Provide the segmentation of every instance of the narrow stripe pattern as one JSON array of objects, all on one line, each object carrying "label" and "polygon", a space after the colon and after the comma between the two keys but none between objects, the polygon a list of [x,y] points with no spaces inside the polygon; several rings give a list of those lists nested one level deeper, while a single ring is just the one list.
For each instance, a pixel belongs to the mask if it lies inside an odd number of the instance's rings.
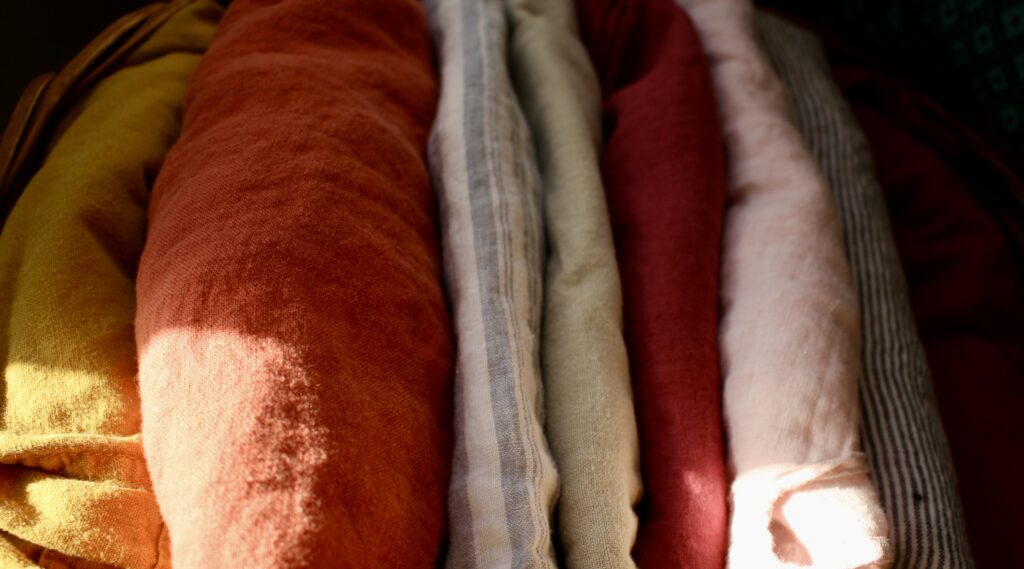
[{"label": "narrow stripe pattern", "polygon": [[845,246],[850,262],[861,309],[863,376],[860,386],[862,440],[883,505],[889,517],[895,569],[965,569],[974,567],[968,546],[950,453],[936,407],[926,357],[916,331],[898,254],[890,228],[884,197],[876,179],[870,149],[839,89],[834,84],[821,46],[812,34],[775,17],[760,13],[758,23],[768,53],[781,78],[791,92],[797,124],[831,186],[844,228]]},{"label": "narrow stripe pattern", "polygon": [[543,431],[543,405],[539,366],[539,345],[544,247],[539,174],[527,126],[511,86],[506,61],[507,26],[502,0],[427,0],[426,7],[441,70],[441,98],[429,145],[429,161],[440,206],[446,284],[455,315],[458,350],[455,383],[455,447],[449,497],[450,544],[446,566],[450,569],[483,568],[554,568],[550,519],[558,488],[557,473]]}]

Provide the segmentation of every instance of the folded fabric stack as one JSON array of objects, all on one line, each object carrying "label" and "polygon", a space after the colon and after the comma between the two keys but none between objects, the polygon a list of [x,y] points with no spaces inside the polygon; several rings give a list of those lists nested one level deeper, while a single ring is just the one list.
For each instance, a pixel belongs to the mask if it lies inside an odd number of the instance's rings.
[{"label": "folded fabric stack", "polygon": [[[993,313],[1024,319],[1024,266],[1015,241],[1024,220],[988,209],[1024,188],[998,150],[929,103],[778,15],[758,12],[749,0],[233,0],[226,12],[210,0],[175,0],[126,15],[61,71],[31,83],[0,140],[0,296],[3,391],[0,397],[0,566],[56,568],[387,568],[758,569],[971,568],[1024,563],[1012,545],[1020,459],[1003,459],[1024,437],[1014,418],[1024,399],[1017,384],[1024,356],[1021,334]],[[983,371],[994,385],[978,390],[973,374]],[[957,173],[937,155],[959,155]]]}]

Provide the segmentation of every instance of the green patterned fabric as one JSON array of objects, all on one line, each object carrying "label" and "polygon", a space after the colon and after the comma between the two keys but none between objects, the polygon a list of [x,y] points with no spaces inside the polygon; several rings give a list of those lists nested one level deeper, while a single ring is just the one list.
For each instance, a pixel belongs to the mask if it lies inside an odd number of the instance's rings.
[{"label": "green patterned fabric", "polygon": [[765,4],[807,19],[870,51],[928,91],[931,96],[983,132],[1000,135],[1013,146],[1019,155],[1024,154],[1024,0],[834,0],[828,3],[817,0],[765,0]]}]

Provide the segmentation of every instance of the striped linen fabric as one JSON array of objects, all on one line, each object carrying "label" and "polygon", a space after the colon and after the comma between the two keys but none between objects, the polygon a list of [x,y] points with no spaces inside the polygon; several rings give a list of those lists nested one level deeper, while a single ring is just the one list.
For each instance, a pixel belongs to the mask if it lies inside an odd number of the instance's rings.
[{"label": "striped linen fabric", "polygon": [[870,149],[839,89],[832,80],[822,48],[812,34],[775,17],[761,13],[758,23],[769,56],[792,96],[797,124],[831,185],[844,227],[845,244],[861,306],[863,375],[860,385],[862,439],[882,501],[889,517],[895,569],[927,568],[962,569],[975,566],[970,556],[952,462],[937,411],[925,355],[916,331],[905,282],[889,222],[883,194],[875,177]]},{"label": "striped linen fabric", "polygon": [[543,432],[543,398],[539,367],[539,347],[544,249],[539,176],[528,129],[513,92],[506,64],[507,25],[502,0],[428,0],[425,5],[440,63],[441,97],[429,145],[430,166],[440,205],[446,282],[455,315],[458,350],[455,383],[455,446],[449,496],[450,541],[447,568],[555,568],[550,518],[558,490],[557,472]]}]

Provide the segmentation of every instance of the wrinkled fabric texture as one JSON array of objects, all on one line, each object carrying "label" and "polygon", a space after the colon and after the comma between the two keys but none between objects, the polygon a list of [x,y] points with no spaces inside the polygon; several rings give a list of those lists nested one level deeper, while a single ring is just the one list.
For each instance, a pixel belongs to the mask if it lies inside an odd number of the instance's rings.
[{"label": "wrinkled fabric texture", "polygon": [[533,133],[542,180],[548,252],[545,275],[542,344],[542,367],[547,419],[546,430],[561,481],[557,510],[558,535],[569,569],[628,569],[635,566],[629,553],[636,538],[637,518],[633,508],[641,493],[637,431],[622,323],[622,295],[598,160],[601,144],[600,87],[578,34],[575,10],[572,0],[505,0],[509,19],[509,58],[514,85]]},{"label": "wrinkled fabric texture", "polygon": [[[910,299],[930,367],[939,408],[954,463],[971,550],[978,567],[1024,566],[1024,553],[1014,544],[1024,528],[1014,506],[1024,502],[1024,489],[1017,483],[1024,474],[1024,456],[1005,450],[1024,448],[1024,427],[1019,416],[1024,404],[1024,341],[1018,324],[1024,320],[1024,267],[1018,250],[991,211],[979,204],[981,191],[1020,191],[1019,182],[1007,178],[963,146],[964,136],[922,106],[907,90],[859,65],[845,64],[835,69],[874,153],[876,170],[891,212],[893,230],[909,286]],[[940,529],[947,542],[964,543],[963,531],[959,525]],[[916,549],[928,550],[935,547],[923,539]]]},{"label": "wrinkled fabric texture", "polygon": [[893,566],[898,567],[973,567],[966,539],[954,472],[934,397],[928,364],[914,321],[905,279],[889,221],[884,195],[875,174],[869,145],[833,79],[821,45],[807,32],[774,17],[762,16],[759,20],[772,60],[793,96],[796,119],[834,193],[843,224],[847,250],[861,306],[864,374],[861,383],[862,427],[865,450],[891,526]]},{"label": "wrinkled fabric texture", "polygon": [[640,568],[723,568],[726,556],[728,483],[722,427],[720,370],[717,336],[720,244],[725,197],[725,160],[710,75],[696,32],[685,12],[668,0],[613,2],[605,0],[585,0],[578,3],[581,31],[601,79],[606,144],[601,161],[624,293],[625,332],[636,399],[644,490],[634,557]]},{"label": "wrinkled fabric texture", "polygon": [[271,4],[254,0],[234,0],[188,89],[182,132],[156,182],[149,211],[150,230],[138,273],[136,335],[139,349],[144,449],[169,534],[175,569],[222,567],[435,567],[445,528],[444,499],[451,457],[452,334],[441,286],[436,224],[425,151],[438,93],[424,8],[414,1],[287,0]]},{"label": "wrinkled fabric texture", "polygon": [[221,10],[210,1],[186,4],[68,111],[54,132],[42,164],[23,191],[0,234],[0,307],[4,372],[0,443],[0,563],[4,567],[79,567],[170,568],[166,536],[142,453],[133,320],[135,312],[134,279],[145,238],[150,185],[178,132],[187,82],[214,32]]},{"label": "wrinkled fabric texture", "polygon": [[539,357],[544,252],[541,186],[530,133],[512,87],[506,62],[508,25],[502,0],[431,0],[425,3],[440,65],[441,97],[430,141],[430,165],[440,205],[446,282],[454,313],[458,349],[455,380],[455,450],[448,498],[450,539],[446,565],[450,569],[506,567],[555,568],[550,517],[558,494],[558,474],[544,434],[544,406]]},{"label": "wrinkled fabric texture", "polygon": [[861,372],[858,306],[850,270],[842,247],[841,228],[828,186],[792,122],[786,92],[758,45],[752,5],[745,0],[680,0],[694,19],[710,61],[729,159],[729,183],[723,247],[721,347],[724,381],[724,409],[731,467],[734,473],[728,566],[734,569],[803,566],[838,568],[882,567],[888,565],[887,523],[859,444],[857,386]]}]

